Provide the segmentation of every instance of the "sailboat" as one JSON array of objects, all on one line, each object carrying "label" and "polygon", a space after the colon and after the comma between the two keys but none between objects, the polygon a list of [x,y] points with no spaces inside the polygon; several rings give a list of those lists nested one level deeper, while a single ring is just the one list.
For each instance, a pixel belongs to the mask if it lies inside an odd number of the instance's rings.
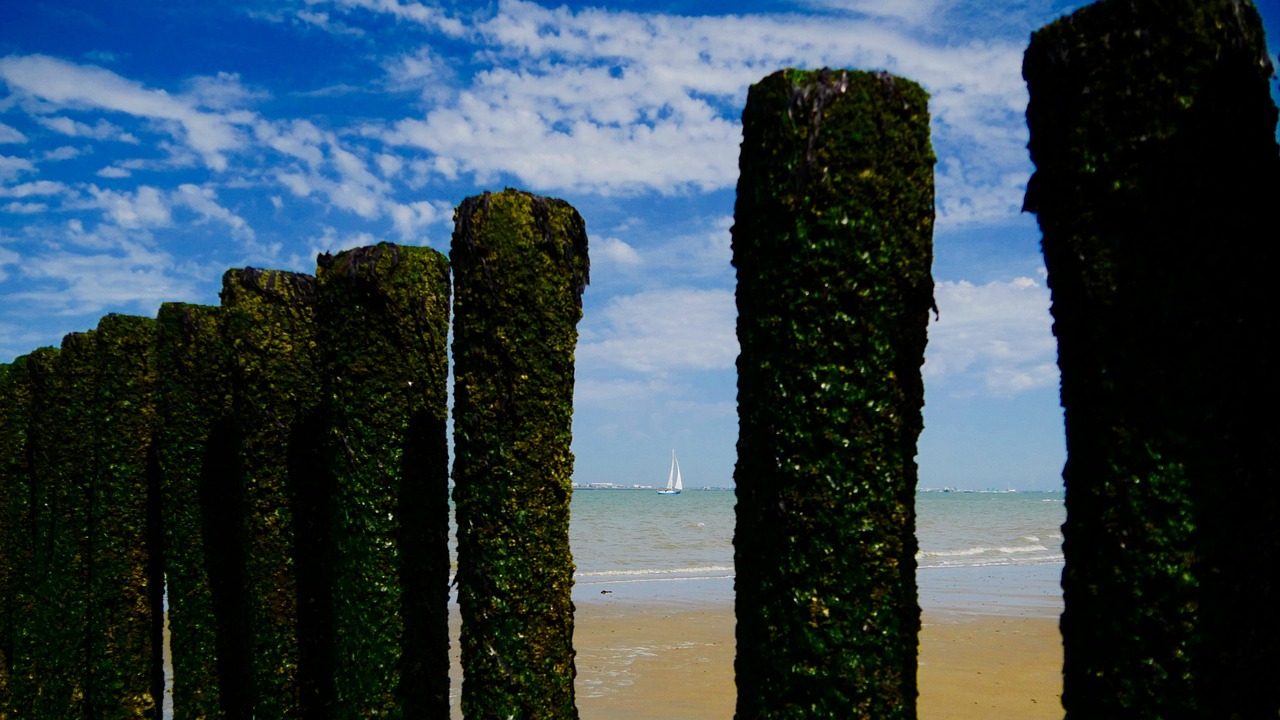
[{"label": "sailboat", "polygon": [[680,494],[683,488],[680,467],[674,449],[672,452],[672,462],[667,483],[665,489],[658,490],[658,494],[665,495],[676,495]]}]

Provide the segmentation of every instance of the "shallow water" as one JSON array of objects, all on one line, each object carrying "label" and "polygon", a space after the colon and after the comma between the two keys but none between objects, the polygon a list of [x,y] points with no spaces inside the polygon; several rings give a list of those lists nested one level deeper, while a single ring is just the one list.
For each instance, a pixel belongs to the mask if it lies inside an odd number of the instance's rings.
[{"label": "shallow water", "polygon": [[[575,601],[590,601],[602,591],[677,601],[702,600],[732,602],[734,510],[735,498],[733,491],[688,491],[678,496],[660,496],[653,492],[622,490],[579,490],[573,494],[569,535],[576,565]],[[990,607],[991,595],[1037,607],[1057,607],[1061,601],[1057,583],[1063,564],[1061,526],[1066,517],[1061,493],[918,493],[917,497],[918,579],[922,606],[958,609]]]}]

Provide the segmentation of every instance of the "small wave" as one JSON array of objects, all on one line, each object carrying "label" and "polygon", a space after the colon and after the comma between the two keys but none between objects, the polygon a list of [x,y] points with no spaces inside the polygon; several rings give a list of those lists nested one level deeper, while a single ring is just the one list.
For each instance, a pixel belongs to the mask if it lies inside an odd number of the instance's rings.
[{"label": "small wave", "polygon": [[681,575],[675,576],[671,575],[661,576],[635,577],[620,579],[615,578],[611,579],[597,578],[591,580],[575,581],[576,586],[582,587],[624,585],[648,583],[666,583],[711,580],[726,580],[734,577],[733,573],[726,573],[710,575]]},{"label": "small wave", "polygon": [[1064,558],[1060,555],[1051,555],[1024,559],[1014,563],[1008,559],[992,558],[973,562],[955,563],[942,562],[926,564],[922,563],[918,566],[918,570],[954,569],[971,568],[1033,566],[1062,564]]},{"label": "small wave", "polygon": [[1032,545],[988,547],[978,547],[947,551],[919,551],[916,556],[917,559],[937,557],[968,557],[992,553],[1015,554],[1048,551],[1047,547],[1040,544]]},{"label": "small wave", "polygon": [[932,557],[960,557],[976,555],[988,552],[988,548],[970,548],[966,549],[951,551],[920,551],[916,554],[917,559]]},{"label": "small wave", "polygon": [[712,565],[708,566],[685,568],[647,568],[618,570],[584,571],[575,573],[575,578],[606,578],[656,576],[683,576],[693,574],[699,574],[733,572],[734,568],[730,566]]}]

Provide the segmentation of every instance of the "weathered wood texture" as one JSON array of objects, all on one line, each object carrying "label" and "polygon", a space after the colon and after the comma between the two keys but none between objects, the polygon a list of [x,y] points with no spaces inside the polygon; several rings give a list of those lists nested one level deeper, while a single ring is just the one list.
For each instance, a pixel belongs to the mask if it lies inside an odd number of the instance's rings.
[{"label": "weathered wood texture", "polygon": [[914,82],[882,73],[786,70],[751,86],[743,116],[744,131],[733,235],[734,263],[737,269],[739,441],[735,481],[738,501],[735,537],[738,718],[915,718],[918,613],[915,577],[916,442],[922,427],[922,363],[932,291],[933,164],[926,93]]},{"label": "weathered wood texture", "polygon": [[296,718],[332,697],[323,657],[314,657],[310,651],[322,652],[328,641],[322,621],[305,638],[308,652],[304,653],[301,627],[310,625],[316,613],[327,614],[327,599],[310,574],[325,559],[316,552],[325,539],[313,533],[324,499],[318,490],[328,486],[319,453],[323,439],[317,414],[320,400],[314,315],[316,283],[311,275],[250,268],[226,272],[221,296],[226,340],[232,352],[233,406],[243,465],[246,615],[249,623],[252,709],[258,718]]},{"label": "weathered wood texture", "polygon": [[1277,114],[1267,91],[1271,70],[1257,13],[1247,0],[1106,0],[1035,32],[1022,67],[1029,89],[1030,152],[1036,167],[1025,206],[1038,215],[1052,295],[1067,432],[1064,610],[1064,705],[1069,717],[1275,717],[1280,705],[1280,489],[1274,465],[1276,374],[1272,344],[1277,322],[1270,306],[1276,262],[1274,210],[1280,182],[1275,135]]},{"label": "weathered wood texture", "polygon": [[458,531],[458,585],[463,624],[461,643],[463,669],[462,706],[466,717],[575,718],[572,571],[568,531],[573,457],[570,449],[576,327],[582,313],[581,295],[588,280],[587,234],[581,216],[566,202],[509,190],[466,199],[456,210],[451,256],[455,282],[454,314],[454,494]]},{"label": "weathered wood texture", "polygon": [[384,244],[319,256],[317,313],[326,403],[327,461],[332,473],[332,607],[335,696],[332,718],[444,718],[449,714],[448,638],[448,588],[450,576],[448,545],[447,354],[450,290],[448,259],[430,248]]},{"label": "weathered wood texture", "polygon": [[165,566],[169,607],[170,647],[173,669],[174,720],[187,720],[248,717],[248,668],[250,664],[243,607],[243,493],[238,441],[232,427],[229,347],[223,342],[221,310],[216,307],[167,302],[159,308],[156,351],[157,454],[165,546]]},{"label": "weathered wood texture", "polygon": [[30,419],[31,389],[28,358],[22,355],[9,364],[0,365],[0,719],[6,720],[31,715],[26,698],[30,693],[29,669],[25,666],[34,640],[31,614],[33,608],[32,579],[34,557],[28,431]]},{"label": "weathered wood texture", "polygon": [[89,636],[88,618],[90,573],[90,491],[97,467],[93,449],[95,428],[93,403],[96,356],[94,331],[66,335],[52,364],[47,386],[33,415],[38,444],[32,470],[38,480],[34,496],[36,549],[35,567],[39,568],[35,609],[39,641],[33,651],[37,689],[33,718],[88,718]]},{"label": "weathered wood texture", "polygon": [[163,685],[161,644],[163,581],[155,467],[151,448],[155,426],[153,349],[155,340],[155,319],[113,314],[103,317],[94,333],[94,386],[85,406],[90,415],[90,442],[95,469],[89,480],[89,530],[88,667],[86,716],[96,720],[159,719]]}]

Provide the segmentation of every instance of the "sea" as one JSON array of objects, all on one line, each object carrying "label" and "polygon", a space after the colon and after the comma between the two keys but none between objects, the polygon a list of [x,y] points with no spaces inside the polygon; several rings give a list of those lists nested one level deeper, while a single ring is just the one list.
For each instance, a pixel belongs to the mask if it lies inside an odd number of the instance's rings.
[{"label": "sea", "polygon": [[[574,597],[576,603],[631,598],[657,603],[714,602],[733,603],[733,547],[735,494],[730,490],[687,490],[673,497],[651,491],[606,489],[576,489],[571,500],[570,541],[576,567]],[[1032,615],[1055,614],[1061,611],[1062,534],[1065,511],[1062,492],[921,492],[916,494],[919,598],[924,610],[966,613]]]},{"label": "sea", "polygon": [[[640,603],[646,606],[691,606],[702,603],[726,606],[733,604],[735,505],[734,491],[687,489],[680,495],[659,495],[652,490],[576,489],[571,498],[570,542],[575,566],[574,602],[580,607],[588,603]],[[1063,566],[1061,526],[1066,519],[1062,492],[921,492],[916,494],[918,553],[917,583],[924,624],[936,621],[940,613],[959,615],[1057,616],[1063,607],[1059,583]],[[171,678],[167,677],[162,719],[172,719]]]}]

